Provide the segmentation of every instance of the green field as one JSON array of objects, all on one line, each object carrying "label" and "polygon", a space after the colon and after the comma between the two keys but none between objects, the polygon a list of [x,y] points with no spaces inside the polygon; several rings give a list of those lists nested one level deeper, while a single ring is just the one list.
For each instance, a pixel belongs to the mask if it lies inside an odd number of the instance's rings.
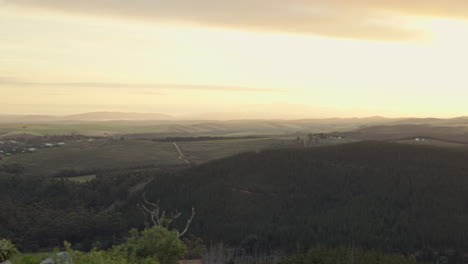
[{"label": "green field", "polygon": [[104,139],[91,142],[85,141],[81,141],[69,142],[65,145],[60,147],[44,149],[40,149],[34,153],[28,153],[15,155],[4,160],[0,164],[13,163],[18,163],[25,167],[25,175],[42,175],[47,176],[55,174],[62,171],[71,170],[80,171],[120,169],[133,168],[141,166],[151,166],[174,165],[184,164],[178,159],[178,155],[172,143],[131,140],[120,141],[116,140],[109,141]]},{"label": "green field", "polygon": [[[90,175],[97,171],[123,169],[131,169],[141,167],[152,167],[185,165],[184,161],[179,159],[179,154],[172,142],[158,142],[139,140],[108,140],[103,139],[92,141],[72,141],[63,146],[52,148],[40,149],[34,153],[27,153],[14,155],[0,162],[0,164],[10,164],[14,163],[21,164],[25,169],[24,174],[28,176],[51,176],[64,171],[74,171],[86,175]],[[301,146],[292,138],[264,138],[260,139],[241,139],[180,142],[178,144],[186,158],[194,163],[201,163],[248,151],[257,151],[267,148]],[[87,180],[80,177],[76,179],[80,181]]]},{"label": "green field", "polygon": [[160,125],[134,126],[122,124],[104,124],[99,124],[30,124],[26,125],[20,124],[0,124],[0,135],[8,135],[27,134],[39,136],[50,135],[68,135],[77,134],[89,136],[103,136],[106,134],[121,134],[144,133],[164,133],[169,127],[169,125],[163,124]]},{"label": "green field", "polygon": [[126,121],[98,122],[54,123],[45,124],[38,123],[30,124],[25,123],[7,124],[0,124],[0,137],[4,136],[29,134],[38,136],[53,135],[77,135],[94,136],[117,135],[129,135],[138,136],[138,134],[146,134],[146,136],[158,137],[177,136],[236,136],[263,135],[280,135],[300,133],[304,134],[311,133],[328,133],[334,131],[346,131],[359,128],[362,121],[352,119],[345,121],[336,123],[317,120],[263,120],[215,121]]},{"label": "green field", "polygon": [[250,139],[217,140],[211,141],[178,142],[178,144],[187,159],[196,163],[202,163],[211,160],[231,156],[240,153],[250,151],[259,151],[266,148],[285,147],[297,147],[298,145],[294,140],[294,138],[286,137],[284,138],[272,138]]}]

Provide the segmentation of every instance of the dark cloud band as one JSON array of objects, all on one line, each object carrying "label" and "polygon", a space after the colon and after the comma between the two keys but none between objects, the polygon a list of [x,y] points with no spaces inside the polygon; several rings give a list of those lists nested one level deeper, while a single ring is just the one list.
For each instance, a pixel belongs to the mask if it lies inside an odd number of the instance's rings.
[{"label": "dark cloud band", "polygon": [[[449,5],[460,1],[452,0],[405,1],[401,0],[258,0],[161,0],[79,0],[3,0],[8,4],[26,7],[42,8],[84,14],[104,15],[154,21],[166,21],[216,27],[228,27],[246,30],[317,35],[328,37],[390,41],[407,41],[419,39],[424,36],[424,32],[413,29],[398,17],[414,13],[432,14],[431,11],[447,10],[443,13],[450,13]],[[467,10],[467,4],[463,4],[460,10]],[[422,9],[417,9],[419,3]],[[458,10],[457,14],[464,14]]]}]

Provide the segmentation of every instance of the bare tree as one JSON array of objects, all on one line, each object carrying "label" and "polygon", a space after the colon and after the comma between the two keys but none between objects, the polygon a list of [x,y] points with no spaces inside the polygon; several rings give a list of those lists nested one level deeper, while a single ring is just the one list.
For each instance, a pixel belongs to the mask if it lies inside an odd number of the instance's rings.
[{"label": "bare tree", "polygon": [[[148,227],[148,220],[149,218],[154,226],[161,226],[165,228],[169,229],[172,224],[183,214],[177,210],[170,212],[167,215],[165,210],[161,211],[160,206],[160,202],[155,203],[151,202],[146,199],[146,193],[143,193],[143,202],[136,205],[143,213],[145,217],[145,226]],[[178,238],[186,234],[193,219],[195,215],[195,209],[196,208],[192,207],[192,213],[190,218],[188,219],[184,229],[181,233],[177,230]]]}]

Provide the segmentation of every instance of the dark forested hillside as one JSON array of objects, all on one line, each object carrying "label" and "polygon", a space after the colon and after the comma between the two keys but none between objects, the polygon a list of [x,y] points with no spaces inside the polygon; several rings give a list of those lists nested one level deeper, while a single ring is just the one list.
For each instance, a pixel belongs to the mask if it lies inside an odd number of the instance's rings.
[{"label": "dark forested hillside", "polygon": [[316,245],[356,247],[400,253],[433,252],[443,250],[455,250],[463,254],[468,246],[468,148],[443,148],[379,142],[361,142],[349,144],[309,148],[267,150],[242,154],[187,169],[162,171],[146,170],[106,173],[87,183],[80,184],[64,180],[54,180],[20,176],[7,171],[0,178],[0,199],[2,203],[0,213],[0,236],[11,239],[22,249],[31,250],[59,245],[63,239],[87,249],[96,240],[108,245],[120,239],[130,227],[143,227],[143,216],[136,206],[142,200],[140,195],[129,196],[129,191],[155,177],[146,187],[147,199],[154,201],[160,200],[162,209],[169,210],[178,209],[183,212],[179,224],[184,224],[193,205],[197,213],[189,232],[215,243],[221,241],[228,245],[292,250]]},{"label": "dark forested hillside", "polygon": [[11,239],[19,246],[21,250],[30,251],[59,246],[66,240],[78,245],[83,249],[89,249],[94,241],[98,240],[108,245],[117,241],[127,232],[132,218],[131,213],[123,213],[113,210],[106,210],[116,201],[127,199],[129,188],[144,180],[144,176],[138,173],[129,174],[123,173],[117,173],[100,176],[96,179],[88,183],[82,184],[62,179],[51,179],[0,173],[0,237]]},{"label": "dark forested hillside", "polygon": [[259,243],[286,248],[295,248],[298,243],[304,246],[321,243],[333,246],[353,244],[357,246],[395,252],[415,252],[424,248],[453,249],[467,249],[468,242],[468,151],[464,149],[450,149],[377,142],[363,142],[351,144],[307,149],[272,150],[255,153],[246,153],[190,169],[183,172],[158,177],[146,190],[153,199],[160,199],[167,208],[188,208],[193,205],[198,212],[192,231],[208,240],[236,243],[255,240]]}]

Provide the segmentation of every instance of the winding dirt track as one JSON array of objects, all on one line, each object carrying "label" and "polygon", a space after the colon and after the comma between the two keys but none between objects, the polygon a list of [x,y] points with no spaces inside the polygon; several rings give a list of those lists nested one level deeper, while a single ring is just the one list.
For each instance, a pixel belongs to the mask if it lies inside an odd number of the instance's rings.
[{"label": "winding dirt track", "polygon": [[173,142],[173,144],[178,152],[179,154],[179,155],[178,159],[181,160],[187,164],[191,164],[191,162],[187,159],[186,159],[185,155],[184,155],[179,147],[176,142]]}]

